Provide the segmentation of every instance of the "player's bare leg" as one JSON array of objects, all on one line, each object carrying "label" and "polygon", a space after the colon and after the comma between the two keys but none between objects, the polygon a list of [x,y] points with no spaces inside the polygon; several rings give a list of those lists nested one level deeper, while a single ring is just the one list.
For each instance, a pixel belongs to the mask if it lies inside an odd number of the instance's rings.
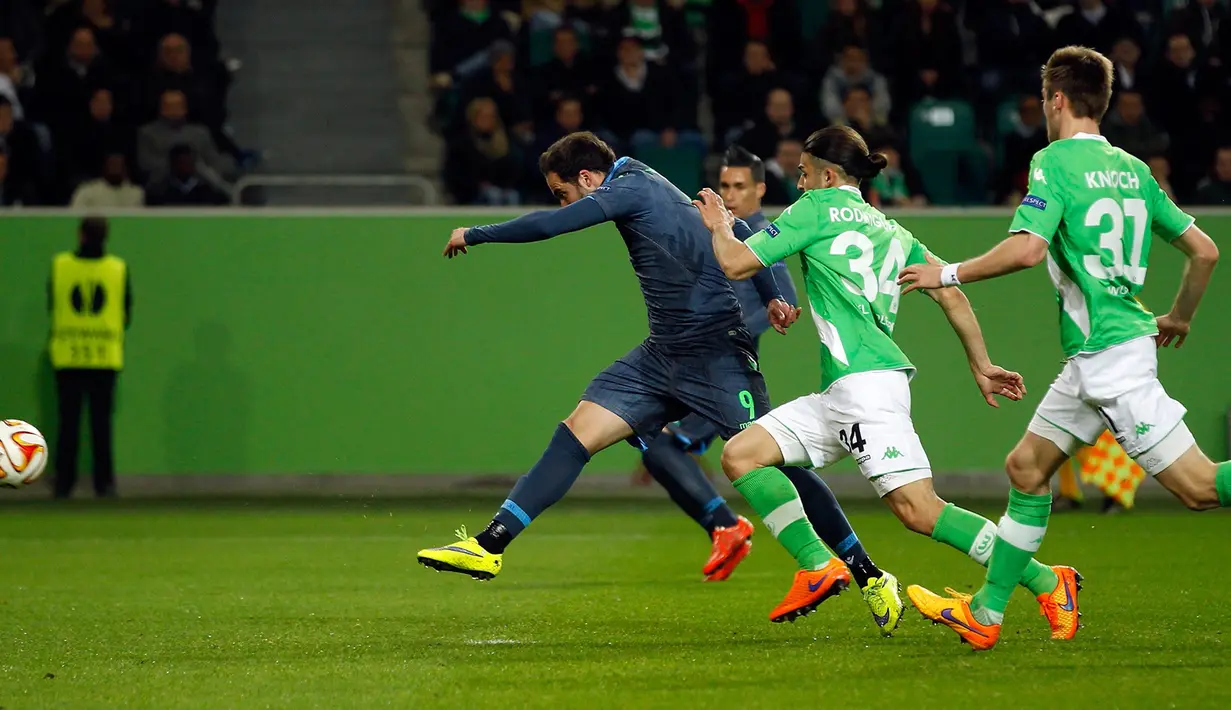
[{"label": "player's bare leg", "polygon": [[[1012,486],[1007,513],[1000,520],[988,567],[985,585],[972,597],[956,593],[944,598],[914,585],[908,591],[911,599],[925,616],[954,630],[962,640],[978,650],[989,650],[999,639],[1001,621],[1010,596],[1030,564],[1044,537],[1051,505],[1049,480],[1069,456],[1051,441],[1028,431],[1006,459],[1006,469]],[[1075,624],[1077,574],[1058,575],[1062,587],[1058,591],[1063,600],[1059,603]]]},{"label": "player's bare leg", "polygon": [[[996,535],[996,525],[978,514],[944,501],[935,493],[932,480],[928,478],[909,483],[890,492],[882,499],[908,529],[951,547],[969,556],[972,560],[985,567],[990,559]],[[1048,619],[1054,639],[1071,639],[1077,630],[1076,596],[1068,603],[1066,580],[1081,578],[1072,568],[1062,566],[1050,567],[1031,559],[1018,583],[1029,590],[1040,604],[1041,613]],[[918,608],[923,612],[933,606],[929,601],[929,593],[923,587],[913,586],[909,594],[919,598]]]},{"label": "player's bare leg", "polygon": [[891,574],[880,569],[870,558],[833,493],[821,478],[809,468],[782,465],[785,458],[780,445],[763,426],[753,425],[732,439],[724,450],[724,473],[738,478],[772,465],[780,470],[795,489],[803,505],[807,519],[824,544],[830,547],[846,565],[882,634],[890,636],[899,624],[904,608],[897,579]]},{"label": "player's bare leg", "polygon": [[1211,461],[1195,443],[1173,463],[1156,476],[1156,480],[1171,492],[1188,508],[1195,511],[1203,511],[1227,506],[1231,501],[1231,466],[1227,463],[1219,464]]},{"label": "player's bare leg", "polygon": [[787,596],[769,615],[772,622],[792,621],[810,613],[825,600],[840,593],[850,584],[851,576],[846,566],[825,547],[809,522],[797,492],[785,474],[776,467],[784,462],[781,452],[773,437],[761,426],[753,424],[731,439],[724,448],[722,458],[724,472],[761,518],[766,528],[795,559],[799,567]]},{"label": "player's bare leg", "polygon": [[564,496],[592,455],[632,435],[632,428],[616,414],[592,402],[582,401],[568,417],[558,425],[546,450],[529,472],[520,478],[485,530],[475,537],[469,537],[464,528],[458,531],[459,542],[419,551],[419,563],[436,570],[463,573],[480,580],[491,579],[501,571],[503,550],[534,518]]}]

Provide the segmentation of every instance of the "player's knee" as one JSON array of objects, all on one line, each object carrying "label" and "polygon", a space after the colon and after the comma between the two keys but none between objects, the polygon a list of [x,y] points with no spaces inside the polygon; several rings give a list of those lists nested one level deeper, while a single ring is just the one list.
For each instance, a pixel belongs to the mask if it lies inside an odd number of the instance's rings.
[{"label": "player's knee", "polygon": [[758,459],[758,452],[755,441],[741,433],[728,441],[723,448],[721,459],[722,468],[730,480],[735,480],[739,477],[761,466]]},{"label": "player's knee", "polygon": [[892,510],[905,527],[913,532],[930,537],[944,505],[943,501],[929,491],[927,495],[895,496],[891,493],[887,500]]},{"label": "player's knee", "polygon": [[1027,493],[1045,493],[1047,488],[1047,478],[1037,459],[1027,447],[1020,445],[1012,450],[1005,460],[1005,470],[1014,488]]}]

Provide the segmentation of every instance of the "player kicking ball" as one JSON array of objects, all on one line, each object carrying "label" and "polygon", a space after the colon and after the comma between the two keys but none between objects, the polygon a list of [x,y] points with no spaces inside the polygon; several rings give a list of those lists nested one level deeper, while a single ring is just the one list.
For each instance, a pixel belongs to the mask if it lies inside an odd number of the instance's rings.
[{"label": "player kicking ball", "polygon": [[[1231,462],[1215,464],[1203,454],[1183,420],[1186,408],[1168,396],[1157,378],[1157,348],[1183,344],[1218,257],[1216,245],[1163,192],[1143,162],[1110,145],[1098,132],[1112,92],[1113,63],[1093,49],[1071,46],[1054,51],[1042,71],[1043,101],[1050,145],[1034,156],[1030,171],[1030,187],[1009,228],[1010,236],[987,254],[963,263],[944,265],[908,265],[897,279],[909,289],[934,289],[993,278],[1032,267],[1046,259],[1048,271],[1059,294],[1061,341],[1067,363],[1037,408],[1026,434],[1005,460],[1011,487],[1007,512],[999,522],[985,584],[976,594],[942,597],[915,585],[908,590],[911,599],[924,616],[949,627],[976,650],[990,650],[997,642],[1012,589],[1044,539],[1051,505],[1049,481],[1064,461],[1107,429],[1138,464],[1194,511],[1231,506]],[[1170,312],[1156,318],[1134,298],[1145,282],[1149,246],[1148,229],[1188,257],[1179,292]],[[1066,613],[1076,612],[1077,579],[1073,578],[1059,600]]]},{"label": "player kicking ball", "polygon": [[[764,381],[732,287],[714,259],[706,229],[688,197],[645,165],[627,157],[617,160],[609,147],[591,133],[575,133],[561,139],[542,155],[539,166],[562,209],[532,213],[502,224],[454,230],[444,252],[449,259],[480,243],[531,243],[612,220],[625,242],[647,306],[650,337],[594,378],[571,415],[558,425],[540,460],[520,479],[485,530],[473,538],[460,533],[460,542],[418,552],[421,565],[489,580],[501,571],[504,549],[534,518],[563,497],[592,455],[625,439],[640,445],[658,435],[665,424],[694,412],[714,424],[721,436],[728,439],[769,409]],[[771,615],[773,621],[794,620],[847,587],[852,577],[848,566],[827,551],[807,518],[799,493],[782,471],[763,473],[756,487],[741,490],[758,512],[771,513],[765,524],[805,571]],[[877,623],[890,632],[900,619],[902,606],[893,577],[876,569],[877,601],[886,611]],[[771,325],[782,331],[797,319],[800,310],[776,299],[768,312]],[[745,535],[720,536],[728,548],[719,552],[730,557],[743,550],[752,529],[744,520]],[[829,509],[816,514],[846,522],[836,501],[824,485],[808,494],[812,500],[828,495]],[[861,565],[875,568],[856,541]],[[858,541],[848,524],[840,534]]]},{"label": "player kicking ball", "polygon": [[[851,455],[880,496],[907,528],[953,547],[983,565],[991,552],[996,527],[983,517],[943,501],[934,493],[929,462],[912,424],[909,382],[915,369],[892,338],[901,291],[895,279],[904,266],[935,261],[911,233],[862,200],[858,184],[886,167],[885,156],[869,154],[865,141],[849,127],[830,127],[809,136],[800,163],[802,197],[768,227],[742,242],[733,235],[734,219],[719,196],[706,189],[697,204],[712,235],[712,248],[729,279],[749,279],[769,265],[797,253],[802,257],[808,298],[820,337],[821,390],[774,409],[732,439],[722,451],[723,470],[741,493],[767,485],[777,467],[786,464],[824,468]],[[979,391],[990,406],[997,407],[996,396],[1019,401],[1026,391],[1020,375],[991,364],[974,310],[958,288],[923,291],[940,305],[962,343]],[[1050,568],[1032,560],[1014,580],[1034,592],[1056,636],[1072,637],[1077,617],[1064,614],[1055,601],[1075,572],[1067,567]],[[775,512],[756,508],[772,532]]]}]

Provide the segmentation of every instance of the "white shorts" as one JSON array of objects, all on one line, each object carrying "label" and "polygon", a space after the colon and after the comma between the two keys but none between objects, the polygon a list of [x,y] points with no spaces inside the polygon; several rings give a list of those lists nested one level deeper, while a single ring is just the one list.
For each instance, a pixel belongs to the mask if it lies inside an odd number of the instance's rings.
[{"label": "white shorts", "polygon": [[775,409],[755,422],[767,430],[778,444],[786,464],[824,468],[852,454],[859,468],[881,497],[909,483],[931,477],[930,464],[914,428],[910,415],[911,399],[907,374],[903,371],[875,371],[849,375],[838,380],[824,392],[803,396]]},{"label": "white shorts", "polygon": [[1183,419],[1187,409],[1168,395],[1157,378],[1157,349],[1153,337],[1146,336],[1095,353],[1078,355],[1069,360],[1037,408],[1027,430],[1054,443],[1067,454],[1072,455],[1081,447],[1094,443],[1104,430],[1110,430],[1127,454],[1152,475],[1162,472],[1195,443]]}]

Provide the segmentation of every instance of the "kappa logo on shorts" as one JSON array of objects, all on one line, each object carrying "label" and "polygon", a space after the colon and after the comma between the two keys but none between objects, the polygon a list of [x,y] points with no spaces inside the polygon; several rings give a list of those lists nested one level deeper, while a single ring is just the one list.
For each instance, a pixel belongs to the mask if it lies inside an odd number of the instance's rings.
[{"label": "kappa logo on shorts", "polygon": [[1022,201],[1022,206],[1029,206],[1041,210],[1045,210],[1047,206],[1047,202],[1045,199],[1032,195],[1027,195]]},{"label": "kappa logo on shorts", "polygon": [[771,223],[766,229],[767,234],[772,238],[779,236],[781,232],[777,226]]},{"label": "kappa logo on shorts", "polygon": [[895,447],[892,446],[887,448],[881,460],[894,459],[900,458],[905,456]]},{"label": "kappa logo on shorts", "polygon": [[1137,435],[1141,436],[1149,432],[1153,428],[1152,424],[1142,422],[1136,423],[1135,430]]}]

